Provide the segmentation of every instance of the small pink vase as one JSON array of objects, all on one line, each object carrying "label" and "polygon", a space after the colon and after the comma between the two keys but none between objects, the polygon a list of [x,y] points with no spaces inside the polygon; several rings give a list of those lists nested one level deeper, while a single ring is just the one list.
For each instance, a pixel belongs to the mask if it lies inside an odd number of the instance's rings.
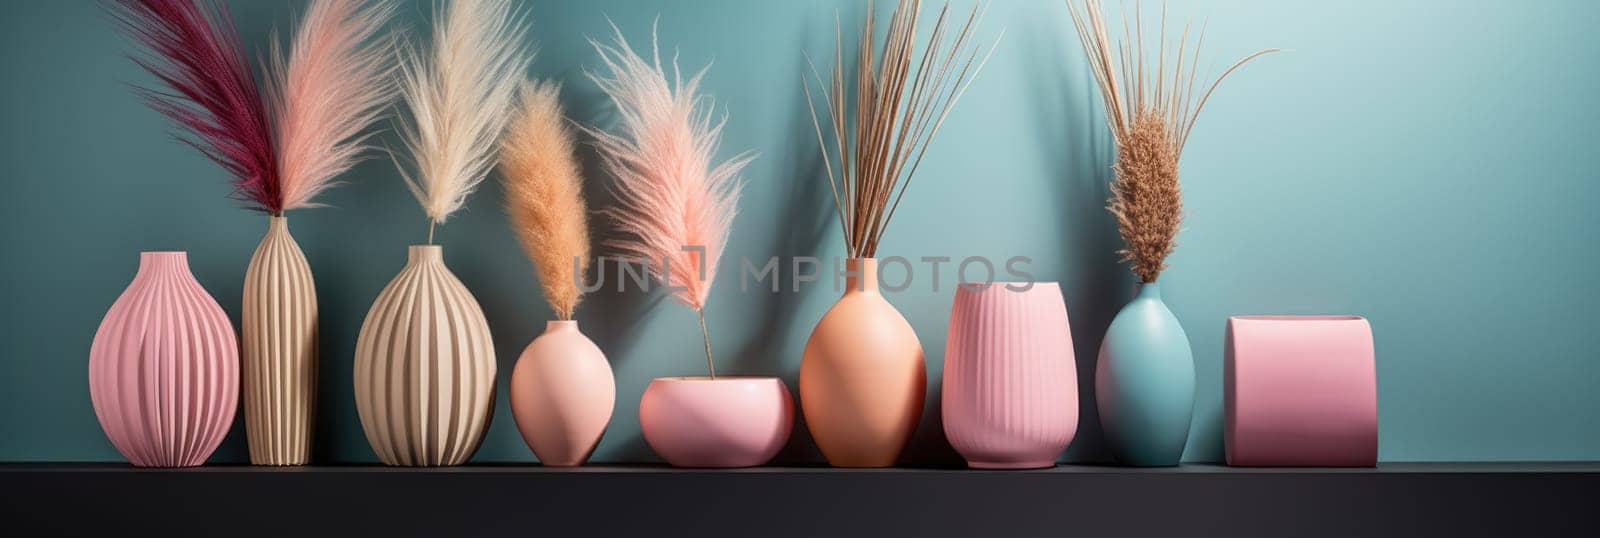
[{"label": "small pink vase", "polygon": [[526,347],[513,369],[510,385],[510,404],[516,423],[526,443],[545,466],[578,466],[585,462],[598,444],[611,418],[615,401],[615,384],[611,368],[601,350],[579,330],[577,322],[572,320],[548,321],[546,331]]},{"label": "small pink vase", "polygon": [[1013,291],[1004,283],[958,286],[951,315],[943,374],[942,420],[948,440],[973,468],[1010,469],[1053,467],[1057,456],[1070,444],[1076,432],[1079,415],[1076,371],[1072,341],[1064,301],[1057,283],[1035,283],[1026,291]]},{"label": "small pink vase", "polygon": [[97,331],[90,350],[89,381],[91,400],[100,424],[114,446],[131,464],[141,467],[189,467],[202,465],[224,438],[233,421],[238,404],[239,378],[238,343],[229,317],[190,273],[185,252],[143,252],[135,279],[110,308]]},{"label": "small pink vase", "polygon": [[725,468],[760,466],[771,460],[788,440],[793,425],[794,411],[790,393],[782,380],[772,377],[682,377],[653,379],[641,398],[639,414],[641,429],[647,442],[655,452],[672,465],[680,467]]},{"label": "small pink vase", "polygon": [[1370,324],[1363,318],[1355,316],[1230,316],[1225,337],[1224,378],[1224,433],[1227,464],[1239,466],[1373,466],[1377,464],[1378,422],[1374,347]]}]

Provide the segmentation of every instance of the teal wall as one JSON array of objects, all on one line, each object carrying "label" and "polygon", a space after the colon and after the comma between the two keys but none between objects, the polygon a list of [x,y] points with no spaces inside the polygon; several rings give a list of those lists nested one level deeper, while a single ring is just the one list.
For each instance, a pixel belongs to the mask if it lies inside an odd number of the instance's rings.
[{"label": "teal wall", "polygon": [[[1385,460],[1600,460],[1600,278],[1600,212],[1600,62],[1600,3],[1579,0],[1526,2],[1173,1],[1172,16],[1210,15],[1207,51],[1218,66],[1261,46],[1293,49],[1240,70],[1212,99],[1187,148],[1183,171],[1188,220],[1162,287],[1196,349],[1198,396],[1187,460],[1221,460],[1221,351],[1225,318],[1230,314],[1353,313],[1372,319],[1378,354],[1381,456]],[[151,80],[122,56],[127,45],[90,1],[0,2],[0,175],[6,248],[0,259],[0,460],[119,460],[93,416],[86,384],[87,351],[99,319],[132,277],[140,250],[188,249],[196,276],[237,320],[244,267],[267,222],[228,200],[225,173],[167,137],[170,124],[140,103],[124,84]],[[884,243],[886,256],[1032,256],[1037,277],[1063,282],[1083,378],[1089,380],[1101,333],[1132,292],[1133,277],[1114,260],[1119,241],[1103,207],[1112,152],[1091,83],[1061,1],[996,1],[982,34],[1007,33],[996,55],[946,124]],[[607,13],[638,43],[659,11],[661,43],[678,47],[685,67],[715,61],[705,86],[730,116],[723,152],[757,150],[728,256],[840,256],[842,247],[800,87],[803,49],[822,57],[832,50],[834,6],[842,6],[847,28],[860,18],[856,1],[538,1],[532,34],[541,52],[529,75],[566,81],[565,101],[576,120],[609,126],[608,107],[581,73],[598,65],[584,38],[605,35]],[[386,159],[360,165],[325,201],[334,207],[296,212],[291,227],[315,269],[323,319],[323,370],[317,452],[319,461],[372,461],[353,407],[350,377],[354,340],[368,306],[427,228],[423,216]],[[637,430],[636,401],[651,377],[701,373],[700,337],[692,312],[656,295],[604,292],[587,301],[578,318],[612,359],[618,384],[618,408],[596,460],[653,461]],[[480,298],[495,334],[503,384],[517,354],[550,317],[500,208],[500,187],[489,182],[439,234],[449,265]],[[796,294],[739,293],[736,265],[728,265],[707,310],[723,372],[782,375],[793,386],[805,337],[834,297],[824,285]],[[924,340],[931,387],[937,387],[951,293],[921,287],[891,296]],[[261,51],[272,28],[287,27],[300,2],[233,1],[248,47]],[[502,398],[478,461],[531,461]],[[1106,459],[1086,381],[1083,421],[1067,460]],[[951,461],[932,399],[910,460]],[[782,461],[818,459],[801,428]],[[240,425],[213,460],[245,459]],[[404,0],[404,22],[418,28],[428,3]]]}]

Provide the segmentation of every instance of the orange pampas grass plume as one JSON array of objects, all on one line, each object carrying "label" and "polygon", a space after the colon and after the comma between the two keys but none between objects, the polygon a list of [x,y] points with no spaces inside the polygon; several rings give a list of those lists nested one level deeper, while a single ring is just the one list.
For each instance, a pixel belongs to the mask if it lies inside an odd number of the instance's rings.
[{"label": "orange pampas grass plume", "polygon": [[508,126],[500,152],[501,168],[506,194],[507,209],[515,232],[536,269],[545,297],[559,319],[569,320],[583,296],[578,281],[586,272],[590,257],[590,241],[587,227],[586,204],[581,188],[580,168],[574,156],[574,141],[564,122],[558,84],[524,81],[520,88],[520,108]]},{"label": "orange pampas grass plume", "polygon": [[[1200,46],[1205,38],[1203,27],[1194,45],[1189,44],[1190,27],[1186,24],[1174,50],[1167,41],[1164,5],[1156,47],[1145,48],[1142,15],[1136,0],[1132,25],[1124,12],[1122,23],[1123,31],[1121,42],[1112,43],[1099,0],[1082,0],[1080,7],[1068,0],[1068,7],[1090,67],[1098,84],[1109,127],[1118,149],[1108,209],[1116,218],[1126,247],[1118,251],[1124,261],[1132,261],[1132,271],[1145,283],[1154,283],[1166,267],[1165,259],[1174,250],[1182,219],[1182,203],[1178,166],[1185,143],[1204,104],[1221,81],[1246,62],[1279,49],[1264,49],[1248,55],[1224,70],[1203,93],[1195,93]],[[1154,71],[1145,51],[1156,52]]]}]

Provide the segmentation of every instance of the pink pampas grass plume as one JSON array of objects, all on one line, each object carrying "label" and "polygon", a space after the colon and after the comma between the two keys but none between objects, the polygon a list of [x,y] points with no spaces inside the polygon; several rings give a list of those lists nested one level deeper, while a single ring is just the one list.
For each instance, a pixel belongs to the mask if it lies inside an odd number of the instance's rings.
[{"label": "pink pampas grass plume", "polygon": [[116,0],[106,5],[115,21],[144,51],[133,60],[160,80],[166,90],[137,87],[150,106],[181,126],[185,132],[176,136],[233,174],[234,197],[245,202],[250,209],[275,214],[282,212],[281,185],[270,119],[226,7],[217,2],[200,0]]},{"label": "pink pampas grass plume", "polygon": [[435,13],[431,51],[411,51],[401,65],[400,89],[413,120],[401,126],[401,135],[416,169],[408,172],[403,166],[400,173],[430,219],[429,241],[431,245],[434,225],[444,223],[450,214],[459,209],[495,164],[498,140],[507,121],[520,82],[532,56],[521,44],[526,32],[508,0],[459,0],[446,2]]},{"label": "pink pampas grass plume", "polygon": [[633,51],[614,24],[615,45],[591,41],[610,75],[588,74],[617,107],[621,120],[620,135],[585,128],[596,140],[604,168],[616,179],[611,191],[618,204],[603,211],[626,237],[606,243],[627,257],[647,262],[652,275],[673,290],[673,298],[699,312],[711,376],[716,377],[703,311],[733,219],[741,187],[737,174],[756,157],[748,151],[720,164],[713,164],[725,118],[716,119],[698,91],[705,68],[684,82],[675,64],[671,80],[663,70],[654,33],[652,61],[648,62]]},{"label": "pink pampas grass plume", "polygon": [[311,199],[332,185],[332,180],[354,166],[363,150],[366,137],[360,133],[377,119],[393,95],[392,70],[393,40],[376,36],[395,9],[391,0],[313,0],[303,17],[286,58],[277,40],[273,39],[267,93],[276,124],[280,186],[280,211],[313,206]]},{"label": "pink pampas grass plume", "polygon": [[559,84],[524,81],[520,90],[520,110],[508,126],[500,153],[502,176],[505,188],[507,209],[515,232],[536,269],[546,299],[559,319],[569,320],[584,294],[578,282],[589,266],[590,242],[580,168],[574,154],[575,145],[572,134],[566,127],[559,99]]}]

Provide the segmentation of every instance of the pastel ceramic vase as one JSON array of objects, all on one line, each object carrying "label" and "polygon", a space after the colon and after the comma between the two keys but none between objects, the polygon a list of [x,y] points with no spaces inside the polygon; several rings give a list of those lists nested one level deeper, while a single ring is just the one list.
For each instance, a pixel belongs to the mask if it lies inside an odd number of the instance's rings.
[{"label": "pastel ceramic vase", "polygon": [[927,377],[922,347],[911,325],[879,292],[877,259],[851,259],[847,261],[846,292],[823,317],[808,338],[803,354],[799,378],[800,399],[810,432],[828,463],[840,467],[886,467],[894,465],[919,423],[923,408]]},{"label": "pastel ceramic vase", "polygon": [[772,377],[722,377],[713,378],[699,377],[657,378],[648,385],[641,398],[639,412],[641,430],[649,446],[669,464],[680,467],[729,468],[758,466],[769,462],[787,442],[793,425],[794,411],[790,393],[782,380]]},{"label": "pastel ceramic vase", "polygon": [[399,466],[443,466],[464,464],[474,454],[487,430],[493,407],[496,367],[494,348],[486,320],[475,298],[444,264],[440,245],[412,245],[407,264],[379,295],[366,317],[357,340],[353,378],[358,415],[372,449],[384,464]]},{"label": "pastel ceramic vase", "polygon": [[185,252],[142,252],[135,279],[110,308],[94,336],[89,356],[89,389],[96,416],[112,444],[131,464],[141,467],[189,467],[202,465],[224,438],[232,424],[238,403],[239,373],[238,345],[230,319],[190,272]]},{"label": "pastel ceramic vase", "polygon": [[303,465],[309,463],[314,428],[318,358],[318,312],[316,292],[310,268],[303,253],[289,232],[286,218],[271,215],[267,232],[252,257],[246,272],[241,313],[243,404],[250,462],[257,465]]},{"label": "pastel ceramic vase", "polygon": [[1227,463],[1240,466],[1375,466],[1378,460],[1378,414],[1373,336],[1367,319],[1355,316],[1230,316],[1225,337],[1224,378],[1224,434]]},{"label": "pastel ceramic vase", "polygon": [[1025,290],[1013,290],[1005,283],[958,286],[951,314],[943,372],[942,415],[944,429],[949,442],[973,468],[1008,469],[1054,467],[1056,457],[1070,444],[1079,421],[1076,367],[1066,307],[1057,283],[1034,283]]},{"label": "pastel ceramic vase", "polygon": [[526,347],[514,367],[510,382],[510,401],[512,413],[523,438],[542,464],[549,466],[576,466],[584,463],[598,444],[612,415],[616,396],[615,382],[607,359],[598,347],[579,330],[578,323],[572,320],[548,321],[546,331]]},{"label": "pastel ceramic vase", "polygon": [[1096,402],[1105,439],[1117,461],[1130,466],[1174,466],[1179,464],[1188,438],[1194,401],[1195,373],[1191,347],[1182,326],[1161,299],[1159,284],[1154,283],[1141,284],[1136,298],[1115,316],[1101,345],[1096,370]]}]

